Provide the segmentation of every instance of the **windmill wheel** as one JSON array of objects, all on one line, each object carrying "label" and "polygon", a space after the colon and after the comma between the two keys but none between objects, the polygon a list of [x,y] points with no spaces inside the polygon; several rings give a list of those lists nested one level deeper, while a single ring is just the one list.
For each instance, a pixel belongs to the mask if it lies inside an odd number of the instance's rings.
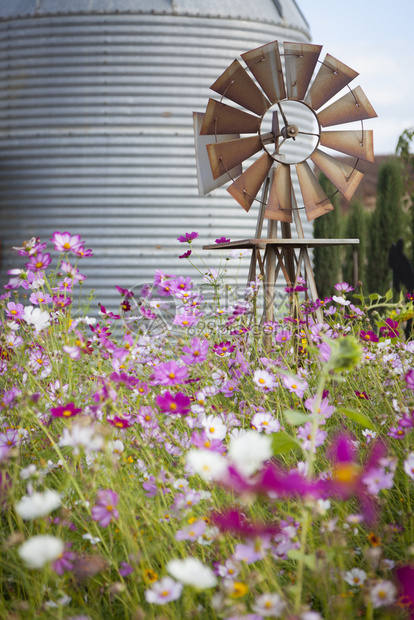
[{"label": "windmill wheel", "polygon": [[[282,54],[276,41],[241,55],[247,69],[236,59],[213,84],[210,89],[221,95],[220,101],[210,98],[203,118],[199,135],[204,137],[214,183],[212,189],[233,180],[227,190],[245,210],[249,210],[273,165],[275,172],[265,212],[266,218],[288,222],[292,222],[292,166],[295,167],[307,217],[310,221],[333,209],[332,204],[320,185],[309,164],[308,159],[314,163],[349,201],[363,177],[361,172],[324,152],[320,147],[326,147],[363,160],[373,162],[373,132],[364,129],[356,130],[327,131],[323,128],[367,119],[377,116],[360,86],[351,90],[348,84],[359,74],[330,55],[326,55],[323,61],[318,61],[322,46],[310,44],[284,42]],[[240,164],[259,152],[263,153],[243,172]],[[349,87],[346,94],[329,105],[324,105],[345,87]],[[228,99],[245,110],[227,104],[222,99]],[[312,82],[312,78],[318,62],[320,66]]]}]

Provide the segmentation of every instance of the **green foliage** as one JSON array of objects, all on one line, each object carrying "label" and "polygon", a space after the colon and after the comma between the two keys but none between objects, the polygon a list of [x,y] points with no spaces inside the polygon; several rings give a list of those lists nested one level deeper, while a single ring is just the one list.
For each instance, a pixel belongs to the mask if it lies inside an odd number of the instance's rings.
[{"label": "green foliage", "polygon": [[382,295],[390,288],[391,271],[388,265],[388,254],[392,244],[396,242],[403,234],[403,218],[402,201],[404,189],[403,175],[400,161],[396,159],[389,159],[380,167],[378,183],[377,202],[376,208],[369,221],[367,273],[366,284],[369,292],[376,291]]},{"label": "green foliage", "polygon": [[354,284],[354,268],[353,253],[356,249],[358,261],[358,280],[365,284],[366,276],[366,268],[365,263],[366,259],[367,231],[367,218],[363,208],[363,204],[359,201],[353,201],[350,206],[350,210],[346,221],[345,230],[345,238],[351,239],[352,238],[359,239],[360,243],[355,248],[352,246],[345,246],[344,260],[342,266],[342,279],[350,284]]},{"label": "green foliage", "polygon": [[[341,260],[341,250],[340,246],[334,246],[330,247],[322,247],[314,249],[314,272],[316,285],[319,297],[322,299],[332,293],[334,284],[338,282],[340,278]],[[314,220],[314,237],[323,239],[336,238],[341,238],[341,216],[338,195],[332,195],[337,191],[332,183],[322,174],[320,174],[319,181],[325,192],[330,199],[335,209]]]}]

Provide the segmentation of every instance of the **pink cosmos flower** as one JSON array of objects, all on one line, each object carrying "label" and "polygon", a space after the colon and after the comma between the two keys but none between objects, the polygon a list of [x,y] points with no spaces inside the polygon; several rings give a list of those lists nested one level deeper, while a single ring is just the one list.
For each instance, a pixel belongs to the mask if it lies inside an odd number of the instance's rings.
[{"label": "pink cosmos flower", "polygon": [[168,413],[174,414],[187,415],[190,411],[190,406],[191,402],[189,397],[184,394],[180,392],[174,395],[168,391],[161,395],[157,395],[155,401],[157,405],[163,412]]},{"label": "pink cosmos flower", "polygon": [[282,343],[286,342],[290,340],[292,336],[292,333],[288,330],[281,330],[280,332],[276,334],[275,338],[276,342],[281,343]]},{"label": "pink cosmos flower", "polygon": [[178,237],[177,240],[181,243],[187,243],[191,244],[191,242],[199,236],[197,232],[193,232],[189,233],[185,233],[185,235],[183,236]]},{"label": "pink cosmos flower", "polygon": [[269,391],[273,388],[275,384],[275,380],[274,376],[265,370],[258,369],[254,371],[253,379],[254,383],[260,388],[265,391]]},{"label": "pink cosmos flower", "polygon": [[51,409],[51,416],[55,418],[56,417],[63,417],[67,418],[75,416],[82,412],[82,408],[76,408],[74,403],[69,403],[62,406],[56,407]]},{"label": "pink cosmos flower", "polygon": [[30,256],[29,262],[25,264],[26,268],[30,270],[35,272],[44,270],[48,267],[51,262],[51,255],[48,253],[42,254],[44,253],[40,252],[34,256]]},{"label": "pink cosmos flower", "polygon": [[385,320],[385,326],[384,326],[380,328],[380,333],[382,337],[389,338],[394,338],[398,336],[399,336],[398,326],[399,326],[398,322],[389,318]]},{"label": "pink cosmos flower", "polygon": [[300,379],[299,377],[295,377],[283,375],[282,379],[284,387],[288,389],[290,393],[296,394],[299,398],[303,398],[304,393],[308,387],[308,383],[304,380]]},{"label": "pink cosmos flower", "polygon": [[170,386],[179,384],[184,382],[188,375],[188,370],[184,367],[178,366],[175,361],[161,363],[154,368],[154,372],[150,379],[154,385],[165,385]]},{"label": "pink cosmos flower", "polygon": [[66,542],[64,551],[61,555],[52,565],[52,567],[55,573],[60,576],[64,574],[64,573],[73,569],[73,562],[77,557],[76,553],[70,550],[72,543],[70,542]]},{"label": "pink cosmos flower", "polygon": [[83,245],[82,246],[78,248],[75,250],[73,250],[74,254],[80,258],[84,258],[93,256],[93,253],[91,249],[86,249],[86,251]]},{"label": "pink cosmos flower", "polygon": [[249,522],[244,515],[238,509],[234,508],[221,512],[214,512],[210,514],[210,521],[222,531],[253,538],[260,536],[273,536],[280,532],[280,526],[277,524],[266,524],[259,522]]},{"label": "pink cosmos flower", "polygon": [[173,320],[173,324],[182,327],[186,328],[190,327],[195,324],[199,321],[199,317],[193,314],[187,313],[186,311],[182,311],[177,313]]},{"label": "pink cosmos flower", "polygon": [[23,319],[24,307],[22,303],[8,302],[6,308],[7,306],[6,314],[7,312],[8,317],[17,320]]},{"label": "pink cosmos flower", "polygon": [[334,285],[334,288],[338,291],[340,291],[344,293],[350,292],[354,290],[354,288],[347,283],[345,282],[341,282],[343,283],[338,283]]},{"label": "pink cosmos flower", "polygon": [[50,241],[54,244],[54,249],[59,252],[63,252],[65,253],[71,251],[73,252],[77,250],[82,247],[83,243],[81,239],[80,235],[72,235],[68,232],[62,232],[55,231]]},{"label": "pink cosmos flower", "polygon": [[208,339],[200,340],[197,336],[190,341],[189,346],[184,346],[182,350],[183,355],[181,355],[181,359],[185,364],[190,365],[203,362],[207,359],[209,344]]},{"label": "pink cosmos flower", "polygon": [[206,522],[202,518],[201,520],[196,521],[190,525],[176,532],[175,537],[176,540],[179,541],[187,540],[194,541],[200,536],[202,536],[205,531],[207,526]]},{"label": "pink cosmos flower", "polygon": [[218,244],[230,242],[230,238],[227,238],[223,236],[215,240],[215,243]]},{"label": "pink cosmos flower", "polygon": [[[304,449],[310,450],[312,446],[311,437],[312,439],[312,423],[308,421],[305,425],[298,428],[297,437],[302,441],[302,445]],[[317,429],[316,433],[313,448],[314,453],[317,447],[321,446],[324,442],[327,436],[327,432],[319,429]]]},{"label": "pink cosmos flower", "polygon": [[43,293],[40,291],[36,291],[31,294],[29,299],[30,301],[33,305],[39,305],[43,303],[46,304],[52,302],[52,297],[47,293]]},{"label": "pink cosmos flower", "polygon": [[53,303],[56,308],[58,308],[62,309],[66,307],[72,303],[72,299],[63,295],[54,295],[52,299],[53,299]]},{"label": "pink cosmos flower", "polygon": [[111,490],[107,489],[105,490],[99,490],[97,494],[97,503],[93,506],[91,511],[92,519],[97,522],[102,527],[107,527],[112,519],[119,519],[119,513],[116,507],[119,501],[119,497],[118,494]]},{"label": "pink cosmos flower", "polygon": [[150,589],[145,591],[145,599],[147,603],[154,604],[163,605],[180,598],[183,588],[182,584],[169,577],[165,577],[160,580],[155,582]]},{"label": "pink cosmos flower", "polygon": [[406,374],[404,378],[407,386],[410,390],[414,392],[414,369],[410,369]]}]

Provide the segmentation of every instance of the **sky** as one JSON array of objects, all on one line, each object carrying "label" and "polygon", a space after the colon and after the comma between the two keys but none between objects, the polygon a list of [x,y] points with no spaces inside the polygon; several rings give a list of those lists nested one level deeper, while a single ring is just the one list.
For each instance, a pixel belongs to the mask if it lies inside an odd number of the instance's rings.
[{"label": "sky", "polygon": [[[313,43],[323,45],[321,60],[327,52],[360,73],[350,84],[351,88],[360,85],[379,117],[364,121],[364,129],[372,129],[374,133],[374,148],[375,154],[381,155],[394,153],[400,134],[407,128],[414,128],[414,0],[296,0],[301,11],[309,24]],[[348,129],[348,125],[337,128]]]}]

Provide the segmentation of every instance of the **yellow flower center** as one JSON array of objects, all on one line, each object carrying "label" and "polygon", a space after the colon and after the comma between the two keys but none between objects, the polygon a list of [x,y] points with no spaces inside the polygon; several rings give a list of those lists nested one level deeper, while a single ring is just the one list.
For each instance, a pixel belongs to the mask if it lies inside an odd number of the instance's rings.
[{"label": "yellow flower center", "polygon": [[66,242],[63,246],[65,250],[69,250],[70,248],[71,247],[69,242]]},{"label": "yellow flower center", "polygon": [[41,268],[43,264],[41,261],[38,261],[35,266],[38,268]]},{"label": "yellow flower center", "polygon": [[171,379],[174,379],[175,378],[175,374],[172,372],[167,376]]},{"label": "yellow flower center", "polygon": [[70,417],[72,415],[72,411],[68,409],[65,409],[62,413],[63,416],[66,417]]}]

